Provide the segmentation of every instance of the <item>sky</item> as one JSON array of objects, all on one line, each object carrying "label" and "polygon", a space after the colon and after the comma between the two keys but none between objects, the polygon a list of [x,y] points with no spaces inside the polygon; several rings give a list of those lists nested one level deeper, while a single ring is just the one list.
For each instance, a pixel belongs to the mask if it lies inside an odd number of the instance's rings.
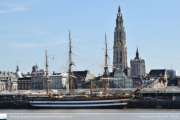
[{"label": "sky", "polygon": [[57,72],[67,72],[68,66],[68,49],[69,31],[71,32],[72,46],[73,53],[72,58],[76,65],[72,70],[89,70],[91,74],[97,75],[103,73],[104,56],[105,52],[104,49],[105,32],[107,37],[109,52],[108,50],[109,58],[109,64],[112,64],[113,60],[113,51],[114,31],[116,23],[116,18],[118,10],[118,6],[120,5],[123,16],[125,29],[126,33],[127,51],[128,64],[130,67],[130,60],[135,58],[136,49],[138,45],[140,57],[145,60],[146,70],[147,74],[152,69],[174,69],[180,72],[180,53],[179,55],[180,49],[179,45],[180,43],[180,13],[179,0],[112,0],[55,0],[51,1],[47,0],[0,0],[0,55],[1,53],[0,62],[0,71],[11,71],[15,72],[18,63],[21,72],[25,74],[32,71],[32,66],[37,63],[39,69],[45,69],[45,49],[47,50],[49,62],[49,70]]}]

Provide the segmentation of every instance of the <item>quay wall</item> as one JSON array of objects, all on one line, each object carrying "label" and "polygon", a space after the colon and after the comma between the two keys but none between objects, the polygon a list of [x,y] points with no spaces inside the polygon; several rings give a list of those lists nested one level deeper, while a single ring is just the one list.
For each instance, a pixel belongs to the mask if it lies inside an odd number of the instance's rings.
[{"label": "quay wall", "polygon": [[29,103],[27,103],[29,102],[25,100],[23,101],[9,100],[11,101],[0,101],[0,109],[31,109],[31,107]]},{"label": "quay wall", "polygon": [[159,109],[180,109],[180,100],[134,100],[127,103],[129,104],[125,107],[128,108],[136,108],[151,109],[156,109],[154,108]]}]

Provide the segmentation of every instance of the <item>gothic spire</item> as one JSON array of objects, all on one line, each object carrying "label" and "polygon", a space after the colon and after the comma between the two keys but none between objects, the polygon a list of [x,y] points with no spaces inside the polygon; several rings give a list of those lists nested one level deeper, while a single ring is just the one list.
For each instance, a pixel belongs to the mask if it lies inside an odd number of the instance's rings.
[{"label": "gothic spire", "polygon": [[139,59],[139,55],[138,48],[137,46],[136,56],[135,59]]},{"label": "gothic spire", "polygon": [[118,13],[121,13],[120,5],[119,4]]},{"label": "gothic spire", "polygon": [[18,60],[17,62],[17,67],[16,71],[18,72],[19,71]]}]

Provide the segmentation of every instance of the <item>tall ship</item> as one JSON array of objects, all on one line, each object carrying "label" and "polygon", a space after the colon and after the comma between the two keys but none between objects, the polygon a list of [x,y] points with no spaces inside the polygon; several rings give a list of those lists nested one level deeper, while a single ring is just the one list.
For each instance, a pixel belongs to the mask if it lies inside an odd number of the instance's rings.
[{"label": "tall ship", "polygon": [[107,45],[106,34],[105,37],[105,61],[103,77],[100,79],[103,81],[105,81],[105,92],[101,91],[93,91],[93,81],[90,81],[90,87],[91,89],[89,94],[73,94],[72,84],[73,78],[76,76],[73,76],[72,67],[72,65],[75,65],[73,61],[72,60],[72,55],[71,57],[72,52],[71,39],[71,35],[69,31],[69,71],[68,69],[69,75],[69,93],[65,95],[59,94],[53,94],[49,93],[49,84],[51,81],[49,80],[48,73],[48,61],[47,50],[46,53],[46,79],[43,79],[46,81],[47,89],[46,95],[36,96],[38,95],[31,95],[27,96],[29,104],[34,108],[47,108],[72,109],[70,108],[79,109],[85,109],[83,108],[90,109],[99,109],[106,108],[104,109],[111,108],[121,109],[125,108],[128,103],[129,100],[132,99],[133,96],[125,94],[108,94],[108,80],[112,80],[115,78],[110,78],[110,74],[108,70],[109,64],[108,66],[107,60],[108,56],[107,51]]}]

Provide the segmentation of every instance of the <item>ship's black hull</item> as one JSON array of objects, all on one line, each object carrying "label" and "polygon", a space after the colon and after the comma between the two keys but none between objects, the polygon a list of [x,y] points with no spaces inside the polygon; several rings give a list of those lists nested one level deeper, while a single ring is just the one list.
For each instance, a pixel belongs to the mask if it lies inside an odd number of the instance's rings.
[{"label": "ship's black hull", "polygon": [[122,106],[116,105],[118,106],[108,106],[94,107],[82,107],[84,108],[80,107],[31,107],[33,110],[33,108],[38,109],[122,109],[126,108],[126,105],[120,105]]},{"label": "ship's black hull", "polygon": [[127,103],[128,102],[124,102],[128,100],[127,98],[125,99],[103,99],[89,100],[91,99],[87,100],[46,100],[48,101],[42,100],[37,100],[29,101],[30,105],[34,108],[43,109],[122,109],[126,107]]}]

